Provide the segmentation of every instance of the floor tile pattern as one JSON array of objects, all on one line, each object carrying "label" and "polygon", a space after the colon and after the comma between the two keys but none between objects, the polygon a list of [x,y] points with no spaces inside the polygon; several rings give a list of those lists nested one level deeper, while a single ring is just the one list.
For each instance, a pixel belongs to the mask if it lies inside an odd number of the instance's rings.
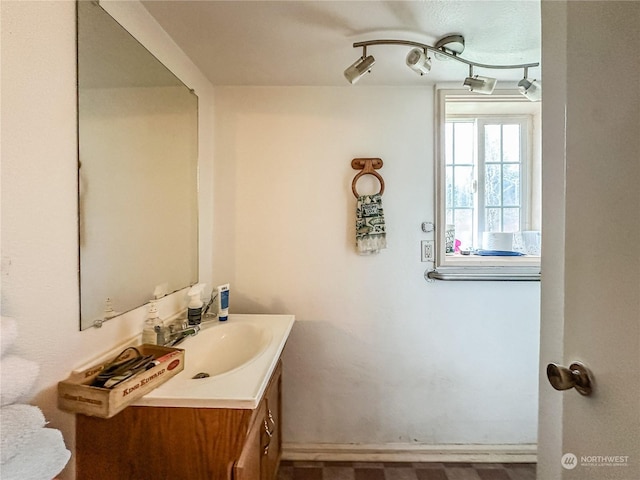
[{"label": "floor tile pattern", "polygon": [[282,461],[278,475],[278,480],[535,480],[536,474],[536,467],[534,463],[514,464],[430,463],[391,462],[377,463],[351,462],[316,462]]}]

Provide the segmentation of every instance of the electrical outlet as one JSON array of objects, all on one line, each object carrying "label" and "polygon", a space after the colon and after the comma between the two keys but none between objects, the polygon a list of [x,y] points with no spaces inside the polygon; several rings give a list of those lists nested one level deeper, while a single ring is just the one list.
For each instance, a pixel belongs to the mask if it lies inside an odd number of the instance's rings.
[{"label": "electrical outlet", "polygon": [[421,262],[434,262],[434,240],[421,240]]}]

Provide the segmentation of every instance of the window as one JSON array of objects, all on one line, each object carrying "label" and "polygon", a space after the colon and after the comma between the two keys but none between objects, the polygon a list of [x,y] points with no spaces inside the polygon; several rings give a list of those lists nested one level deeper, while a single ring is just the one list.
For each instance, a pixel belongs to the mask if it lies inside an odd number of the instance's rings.
[{"label": "window", "polygon": [[467,250],[480,247],[482,243],[481,232],[518,232],[526,229],[527,223],[527,135],[530,123],[528,118],[487,117],[465,116],[447,119],[445,125],[445,153],[446,225],[455,225],[455,238],[460,241],[460,249]]},{"label": "window", "polygon": [[442,272],[472,274],[485,278],[489,274],[508,275],[519,274],[518,279],[538,279],[540,260],[539,242],[540,234],[540,104],[531,102],[516,92],[499,92],[488,97],[457,90],[438,90],[439,104],[436,161],[437,221],[436,275],[429,275],[436,279]]}]

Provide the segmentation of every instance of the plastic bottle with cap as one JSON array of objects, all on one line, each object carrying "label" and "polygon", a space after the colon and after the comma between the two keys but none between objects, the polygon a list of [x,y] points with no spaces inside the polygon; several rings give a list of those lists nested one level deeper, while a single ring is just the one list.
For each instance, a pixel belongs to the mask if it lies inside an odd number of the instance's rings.
[{"label": "plastic bottle with cap", "polygon": [[149,310],[146,318],[144,324],[142,335],[142,344],[157,344],[157,333],[155,329],[156,325],[162,327],[162,320],[160,319],[156,304],[156,303],[153,299],[150,303]]}]

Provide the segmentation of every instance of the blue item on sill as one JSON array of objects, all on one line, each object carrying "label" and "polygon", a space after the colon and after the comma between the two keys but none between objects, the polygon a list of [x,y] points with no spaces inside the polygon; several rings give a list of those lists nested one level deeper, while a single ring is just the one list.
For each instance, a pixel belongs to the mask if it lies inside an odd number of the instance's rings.
[{"label": "blue item on sill", "polygon": [[478,250],[475,252],[477,255],[484,256],[523,256],[524,254],[520,252],[514,251],[491,250]]}]

